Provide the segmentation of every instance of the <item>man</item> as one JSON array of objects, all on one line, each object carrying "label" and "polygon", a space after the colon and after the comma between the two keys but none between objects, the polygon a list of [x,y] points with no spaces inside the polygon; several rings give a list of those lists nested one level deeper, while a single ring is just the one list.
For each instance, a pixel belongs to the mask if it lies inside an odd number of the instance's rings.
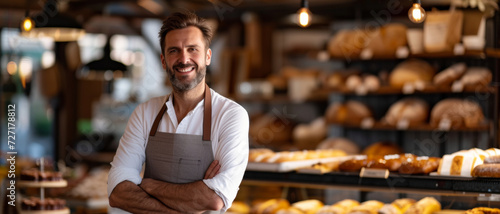
[{"label": "man", "polygon": [[[161,57],[162,65],[166,71],[173,87],[173,93],[169,96],[154,98],[138,106],[131,115],[113,161],[108,180],[108,190],[110,206],[134,213],[198,213],[211,210],[219,210],[223,212],[231,206],[239,187],[248,161],[248,135],[249,121],[247,112],[239,105],[210,89],[205,83],[206,67],[210,64],[212,52],[209,47],[212,33],[203,20],[192,13],[175,13],[165,20],[159,34],[162,51]],[[145,162],[144,178],[140,178],[140,172]]]}]

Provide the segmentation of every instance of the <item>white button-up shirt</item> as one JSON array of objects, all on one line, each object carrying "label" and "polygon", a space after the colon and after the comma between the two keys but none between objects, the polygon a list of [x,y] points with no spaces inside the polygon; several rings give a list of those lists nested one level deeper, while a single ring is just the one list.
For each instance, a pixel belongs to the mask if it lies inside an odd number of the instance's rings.
[{"label": "white button-up shirt", "polygon": [[[249,120],[247,111],[238,104],[211,90],[212,100],[212,113],[211,138],[214,160],[219,160],[221,167],[218,175],[210,179],[202,180],[206,185],[222,198],[224,205],[222,211],[228,210],[236,196],[247,165],[249,148],[248,141]],[[134,111],[129,119],[126,129],[121,139],[115,156],[112,162],[108,178],[108,197],[119,182],[127,180],[139,185],[143,179],[140,175],[145,159],[145,151],[153,122],[165,101],[165,96],[154,98],[138,106]],[[181,134],[202,135],[203,127],[204,100],[200,101],[194,109],[179,123],[176,116],[171,97],[166,103],[167,111],[160,122],[157,131]]]}]

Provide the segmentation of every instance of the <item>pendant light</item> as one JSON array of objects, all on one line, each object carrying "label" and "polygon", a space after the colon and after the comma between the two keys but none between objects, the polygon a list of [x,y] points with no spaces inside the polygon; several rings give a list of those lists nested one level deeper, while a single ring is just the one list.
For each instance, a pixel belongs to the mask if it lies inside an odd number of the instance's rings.
[{"label": "pendant light", "polygon": [[302,27],[307,27],[311,24],[312,14],[310,10],[308,8],[308,0],[302,0],[301,3],[301,7],[298,11],[297,13],[298,25]]},{"label": "pendant light", "polygon": [[53,0],[48,0],[44,6],[43,10],[39,13],[34,15],[33,17],[29,17],[27,13],[26,18],[22,21],[21,31],[21,35],[27,37],[33,38],[48,37],[53,39],[57,42],[63,42],[76,41],[85,34],[85,31],[79,23],[71,17],[63,14],[58,10],[57,1]]},{"label": "pendant light", "polygon": [[420,23],[424,21],[426,17],[426,15],[425,11],[421,6],[421,1],[419,0],[414,0],[413,5],[409,10],[408,12],[408,16],[411,21],[415,23]]}]

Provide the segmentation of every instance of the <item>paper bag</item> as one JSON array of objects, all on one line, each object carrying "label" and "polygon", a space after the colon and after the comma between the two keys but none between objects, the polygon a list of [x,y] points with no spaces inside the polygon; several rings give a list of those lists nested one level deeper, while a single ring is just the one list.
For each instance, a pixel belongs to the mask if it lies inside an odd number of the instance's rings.
[{"label": "paper bag", "polygon": [[462,30],[463,20],[463,12],[458,10],[452,11],[433,11],[429,12],[424,24],[424,47],[426,52],[440,52],[453,51],[454,45],[460,42]]}]

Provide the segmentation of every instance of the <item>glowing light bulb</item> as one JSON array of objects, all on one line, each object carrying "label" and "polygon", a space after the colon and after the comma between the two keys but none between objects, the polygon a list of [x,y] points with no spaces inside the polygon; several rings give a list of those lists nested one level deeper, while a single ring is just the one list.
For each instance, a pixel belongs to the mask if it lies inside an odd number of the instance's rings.
[{"label": "glowing light bulb", "polygon": [[425,10],[423,9],[419,3],[414,3],[413,5],[408,12],[408,16],[411,21],[415,23],[420,23],[424,21],[426,16]]},{"label": "glowing light bulb", "polygon": [[305,6],[298,11],[298,22],[299,26],[304,27],[306,27],[310,25],[311,23],[312,14],[311,13]]},{"label": "glowing light bulb", "polygon": [[23,20],[22,26],[22,30],[28,32],[32,30],[34,26],[33,20],[31,18],[27,17]]}]

